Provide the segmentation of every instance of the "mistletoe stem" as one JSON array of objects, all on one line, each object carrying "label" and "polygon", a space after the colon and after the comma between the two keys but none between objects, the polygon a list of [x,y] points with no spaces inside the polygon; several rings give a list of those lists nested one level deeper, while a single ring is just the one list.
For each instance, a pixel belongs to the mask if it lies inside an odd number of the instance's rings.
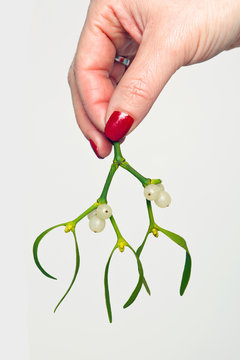
[{"label": "mistletoe stem", "polygon": [[123,168],[129,172],[141,182],[144,187],[151,183],[151,179],[147,178],[143,176],[132,167],[128,162],[124,161],[119,165]]},{"label": "mistletoe stem", "polygon": [[114,229],[118,239],[123,237],[122,236],[122,235],[119,229],[113,216],[113,214],[110,218],[110,220]]},{"label": "mistletoe stem", "polygon": [[113,177],[115,173],[119,166],[116,162],[113,162],[112,164],[106,180],[101,194],[97,202],[101,204],[107,203],[107,194]]}]

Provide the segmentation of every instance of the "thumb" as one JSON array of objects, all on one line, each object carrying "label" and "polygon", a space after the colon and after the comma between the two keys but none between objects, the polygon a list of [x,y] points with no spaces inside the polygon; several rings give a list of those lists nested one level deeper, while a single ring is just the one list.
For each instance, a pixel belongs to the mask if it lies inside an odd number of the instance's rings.
[{"label": "thumb", "polygon": [[167,82],[176,70],[180,67],[176,51],[169,49],[169,45],[164,47],[160,40],[148,36],[143,40],[133,61],[121,79],[114,91],[109,103],[106,115],[107,122],[105,128],[105,134],[111,141],[117,141],[137,127],[149,111],[156,99]]}]

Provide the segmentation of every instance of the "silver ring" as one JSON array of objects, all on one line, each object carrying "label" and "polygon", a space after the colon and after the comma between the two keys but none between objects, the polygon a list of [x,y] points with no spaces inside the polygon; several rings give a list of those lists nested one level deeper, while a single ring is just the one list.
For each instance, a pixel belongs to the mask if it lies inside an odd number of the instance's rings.
[{"label": "silver ring", "polygon": [[130,59],[127,59],[129,58],[123,56],[117,55],[114,60],[115,61],[120,63],[126,66],[127,67],[128,67],[130,63]]}]

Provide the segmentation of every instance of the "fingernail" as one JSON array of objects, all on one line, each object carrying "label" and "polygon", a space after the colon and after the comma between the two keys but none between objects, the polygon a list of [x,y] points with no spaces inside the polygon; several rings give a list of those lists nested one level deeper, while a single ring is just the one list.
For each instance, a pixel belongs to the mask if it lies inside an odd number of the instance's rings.
[{"label": "fingernail", "polygon": [[104,158],[99,155],[97,147],[95,143],[90,139],[89,141],[92,148],[96,155],[99,159],[103,159]]},{"label": "fingernail", "polygon": [[131,127],[134,121],[134,120],[131,116],[126,113],[121,112],[117,111],[114,111],[106,124],[105,129],[105,134],[109,139],[113,141],[117,141],[121,139],[121,138],[125,136]]}]

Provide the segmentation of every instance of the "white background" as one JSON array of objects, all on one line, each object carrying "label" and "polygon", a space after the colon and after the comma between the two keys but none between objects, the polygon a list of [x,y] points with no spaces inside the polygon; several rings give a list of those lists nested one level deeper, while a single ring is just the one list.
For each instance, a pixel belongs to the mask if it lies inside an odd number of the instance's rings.
[{"label": "white background", "polygon": [[[146,177],[160,177],[173,199],[171,206],[165,210],[154,207],[155,218],[159,225],[182,235],[187,241],[193,260],[192,276],[184,297],[180,297],[178,292],[185,258],[184,251],[165,237],[149,238],[142,257],[145,274],[152,291],[151,298],[142,290],[135,303],[126,310],[121,309],[137,281],[137,269],[134,259],[129,252],[115,253],[110,268],[110,286],[113,315],[113,323],[109,325],[105,308],[103,278],[105,264],[116,239],[110,223],[101,234],[90,233],[86,219],[77,226],[81,260],[79,276],[71,292],[54,315],[53,308],[67,288],[74,270],[74,245],[70,234],[65,234],[61,228],[50,233],[41,244],[39,255],[42,263],[51,274],[56,275],[58,282],[45,278],[34,265],[32,255],[33,241],[40,232],[52,225],[74,218],[95,201],[99,195],[113,156],[101,161],[96,158],[75,122],[67,80],[67,73],[87,11],[88,1],[41,1],[4,4],[1,34],[3,47],[1,73],[2,82],[1,127],[2,202],[1,243],[1,343],[0,352],[3,359],[29,359],[33,360],[122,359],[157,360],[240,359],[239,339],[240,265],[239,259],[240,245],[239,204],[240,196],[239,132],[240,49],[226,52],[205,63],[181,69],[172,78],[142,124],[127,139],[121,148],[128,161]],[[109,196],[109,200],[122,233],[135,249],[140,244],[147,228],[147,214],[141,186],[131,176],[120,169],[113,181]]]}]

